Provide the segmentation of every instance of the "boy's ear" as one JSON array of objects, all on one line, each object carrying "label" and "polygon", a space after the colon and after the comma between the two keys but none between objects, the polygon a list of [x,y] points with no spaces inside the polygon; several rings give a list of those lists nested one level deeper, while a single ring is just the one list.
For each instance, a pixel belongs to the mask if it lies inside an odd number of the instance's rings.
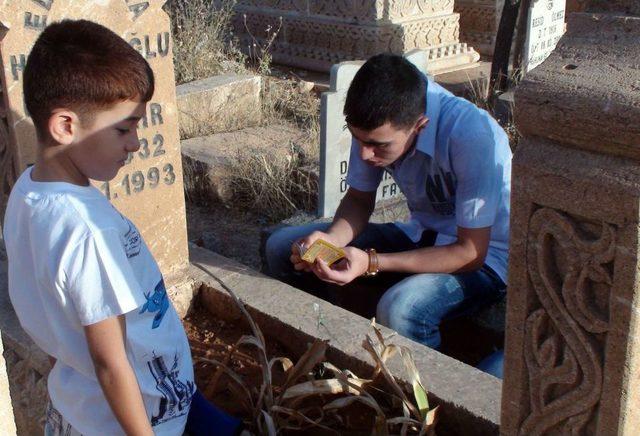
[{"label": "boy's ear", "polygon": [[420,115],[416,123],[415,128],[417,132],[421,131],[424,127],[426,127],[429,121],[429,119],[424,115]]},{"label": "boy's ear", "polygon": [[77,133],[77,129],[79,125],[79,118],[75,112],[64,108],[63,108],[53,110],[48,122],[48,130],[51,137],[56,143],[67,145],[72,143]]}]

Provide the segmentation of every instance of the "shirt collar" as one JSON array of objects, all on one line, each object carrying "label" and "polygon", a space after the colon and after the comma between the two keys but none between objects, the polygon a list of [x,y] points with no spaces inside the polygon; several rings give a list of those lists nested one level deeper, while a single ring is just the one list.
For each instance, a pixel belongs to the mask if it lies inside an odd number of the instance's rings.
[{"label": "shirt collar", "polygon": [[435,149],[436,137],[438,126],[438,122],[441,106],[440,98],[442,93],[442,88],[438,85],[430,78],[424,74],[424,78],[427,83],[426,102],[427,100],[425,115],[429,120],[427,125],[419,134],[417,140],[415,149],[425,153],[432,157],[435,155]]}]

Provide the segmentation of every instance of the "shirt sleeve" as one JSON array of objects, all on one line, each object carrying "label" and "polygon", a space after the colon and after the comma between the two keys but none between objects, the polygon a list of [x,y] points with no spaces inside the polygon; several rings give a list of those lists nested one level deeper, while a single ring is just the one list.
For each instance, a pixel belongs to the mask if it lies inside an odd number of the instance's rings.
[{"label": "shirt sleeve", "polygon": [[505,156],[504,149],[509,150],[508,141],[506,135],[500,126],[486,114],[476,111],[470,111],[459,120],[458,127],[452,134],[450,138],[450,147],[452,166],[457,179],[456,200],[456,225],[465,228],[476,228],[489,227],[493,225],[500,205],[505,179],[504,172],[508,170],[507,166],[503,163],[505,158],[510,159],[510,152]]},{"label": "shirt sleeve", "polygon": [[88,236],[74,247],[67,257],[68,261],[64,267],[69,295],[83,326],[91,325],[111,317],[127,313],[143,305],[145,301],[144,294],[131,266],[118,232],[114,229],[95,232]]},{"label": "shirt sleeve", "polygon": [[346,180],[348,185],[360,191],[369,192],[376,191],[382,178],[384,170],[381,168],[376,168],[367,164],[361,159],[359,151],[359,146],[356,140],[352,140],[348,170]]}]

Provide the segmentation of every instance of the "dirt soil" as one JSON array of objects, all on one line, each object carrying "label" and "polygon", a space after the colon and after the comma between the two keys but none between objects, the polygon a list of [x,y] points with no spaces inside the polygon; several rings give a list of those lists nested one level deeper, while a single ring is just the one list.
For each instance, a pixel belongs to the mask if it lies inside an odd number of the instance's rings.
[{"label": "dirt soil", "polygon": [[[250,405],[242,400],[246,397],[230,377],[218,370],[219,366],[207,361],[212,360],[223,363],[238,375],[251,391],[251,396],[255,399],[262,383],[261,366],[253,347],[243,345],[239,350],[233,346],[243,335],[251,333],[249,327],[214,318],[204,307],[196,305],[183,321],[192,351],[196,383],[205,397],[217,406],[232,415],[243,419],[248,429],[255,432],[251,425],[253,421]],[[338,434],[369,435],[374,422],[374,415],[368,407],[357,403],[341,411],[341,424],[331,421],[331,428],[337,428]],[[265,337],[268,358],[279,357],[289,357],[295,365],[297,356],[290,356],[282,345],[272,338]],[[279,387],[285,382],[285,374],[280,365],[275,364],[273,370],[274,397],[283,392]],[[317,397],[310,400],[304,400],[300,407],[320,409],[323,404],[333,399],[333,397]],[[325,429],[305,429],[303,434],[336,434]],[[302,431],[286,430],[281,434],[302,434]]]},{"label": "dirt soil", "polygon": [[260,269],[261,262],[259,253],[261,229],[270,224],[267,219],[259,215],[219,205],[215,206],[200,206],[187,202],[187,223],[188,239],[197,245],[239,262],[256,270]]}]

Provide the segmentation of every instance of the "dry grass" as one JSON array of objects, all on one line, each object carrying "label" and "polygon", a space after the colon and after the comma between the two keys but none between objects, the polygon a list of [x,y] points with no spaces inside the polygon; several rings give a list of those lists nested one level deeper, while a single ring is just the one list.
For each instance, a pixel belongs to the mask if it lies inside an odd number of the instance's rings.
[{"label": "dry grass", "polygon": [[166,7],[171,18],[174,38],[174,65],[177,84],[184,83],[220,74],[243,73],[247,71],[244,65],[245,58],[238,48],[234,39],[231,24],[234,13],[235,0],[226,0],[215,4],[210,0],[171,0]]},{"label": "dry grass", "polygon": [[[271,46],[281,29],[266,29],[267,38],[261,43],[256,39],[245,55],[241,54],[232,35],[233,8],[235,0],[214,2],[205,0],[172,0],[169,5],[174,31],[175,44],[174,58],[177,83],[181,83],[227,73],[256,73],[263,77],[261,125],[292,124],[301,130],[303,139],[294,143],[277,145],[281,148],[287,147],[286,153],[271,153],[267,151],[246,150],[239,153],[236,159],[232,159],[224,172],[233,175],[234,207],[249,208],[274,221],[286,218],[298,210],[310,211],[316,209],[318,188],[317,183],[320,103],[319,98],[299,81],[270,75],[271,71]],[[243,117],[235,117],[224,120],[216,115],[216,120],[205,118],[196,122],[180,135],[184,138],[209,135],[223,131],[233,131],[256,123]],[[192,185],[203,181],[189,180],[189,174],[197,172],[185,171],[185,185]],[[224,121],[222,131],[220,119]]]},{"label": "dry grass", "polygon": [[299,210],[309,211],[314,210],[317,204],[318,178],[317,161],[312,158],[318,156],[317,150],[314,154],[312,143],[303,141],[293,142],[288,143],[288,153],[279,153],[240,151],[237,158],[230,163],[230,173],[232,177],[234,204],[246,205],[254,211],[258,210],[264,216],[274,223],[289,217]]},{"label": "dry grass", "polygon": [[[521,137],[516,128],[513,118],[513,104],[508,109],[508,118],[501,117],[496,108],[496,104],[497,96],[489,95],[490,92],[489,81],[484,79],[474,81],[468,78],[468,92],[466,96],[470,101],[480,108],[489,112],[501,125],[507,134],[512,152],[515,152]],[[521,79],[522,75],[515,72],[509,80],[515,86]]]},{"label": "dry grass", "polygon": [[[366,335],[362,345],[372,358],[375,367],[369,378],[361,378],[348,370],[341,370],[326,360],[327,341],[316,340],[295,364],[287,357],[268,357],[264,335],[243,304],[229,287],[203,267],[196,265],[219,283],[230,296],[250,327],[251,333],[241,337],[229,350],[223,362],[202,357],[199,361],[210,365],[216,369],[204,390],[215,393],[217,384],[224,374],[230,381],[234,395],[239,404],[243,405],[251,418],[245,425],[249,432],[273,436],[283,431],[321,431],[325,434],[343,434],[348,431],[349,419],[345,416],[353,404],[358,403],[369,411],[370,433],[374,435],[405,434],[434,435],[438,407],[432,408],[409,349],[389,342],[372,321],[372,335]],[[248,385],[241,376],[228,365],[235,353],[254,353],[262,374],[260,387]],[[387,362],[395,355],[400,356],[411,380],[411,390],[405,389],[388,369]],[[284,382],[277,384],[273,375],[277,364],[284,372]]]}]

